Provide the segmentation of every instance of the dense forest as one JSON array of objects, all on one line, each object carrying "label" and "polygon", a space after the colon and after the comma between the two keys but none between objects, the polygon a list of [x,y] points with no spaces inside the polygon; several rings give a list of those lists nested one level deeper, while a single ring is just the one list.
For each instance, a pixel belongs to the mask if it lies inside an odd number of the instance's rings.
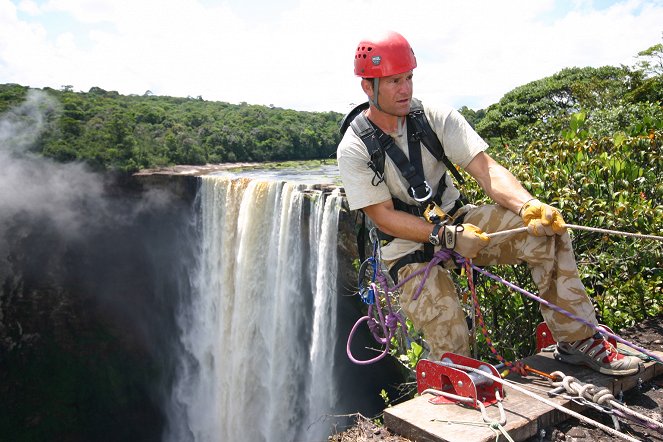
[{"label": "dense forest", "polygon": [[[249,161],[259,162],[271,161],[319,159],[334,156],[338,137],[338,125],[341,115],[333,112],[323,113],[303,112],[243,103],[236,105],[220,102],[206,101],[201,98],[178,98],[152,95],[148,92],[142,96],[125,96],[95,87],[86,92],[73,92],[71,86],[63,86],[61,90],[43,89],[54,101],[49,109],[45,128],[35,146],[37,152],[60,161],[84,161],[97,170],[117,170],[131,172],[141,169],[180,164],[198,164]],[[0,85],[0,114],[25,100],[30,88],[14,84]]]}]

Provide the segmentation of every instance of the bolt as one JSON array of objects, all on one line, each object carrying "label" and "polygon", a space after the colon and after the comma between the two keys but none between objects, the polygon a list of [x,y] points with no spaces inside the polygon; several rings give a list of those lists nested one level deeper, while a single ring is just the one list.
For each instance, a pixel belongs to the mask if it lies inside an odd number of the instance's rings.
[{"label": "bolt", "polygon": [[464,385],[462,381],[458,381],[457,383],[458,387],[463,387],[463,385]]},{"label": "bolt", "polygon": [[538,433],[539,441],[540,442],[542,442],[544,439],[546,435],[546,432],[544,428],[541,428]]}]

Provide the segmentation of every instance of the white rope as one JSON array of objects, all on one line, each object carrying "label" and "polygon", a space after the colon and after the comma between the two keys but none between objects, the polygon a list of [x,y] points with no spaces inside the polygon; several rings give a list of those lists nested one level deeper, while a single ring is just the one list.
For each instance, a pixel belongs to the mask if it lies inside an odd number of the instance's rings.
[{"label": "white rope", "polygon": [[478,422],[446,420],[438,419],[433,419],[434,421],[455,424],[479,426],[485,426],[491,429],[496,434],[496,442],[498,442],[500,433],[510,442],[515,442],[508,433],[504,427],[506,424],[506,414],[502,404],[502,399],[498,390],[494,391],[500,416],[500,421],[494,421],[488,417],[487,411],[483,403],[470,397],[466,397],[457,395],[432,388],[428,388],[420,394],[431,394],[437,396],[442,396],[452,400],[463,402],[471,406],[475,403],[479,406],[483,421],[483,424]]},{"label": "white rope", "polygon": [[[643,239],[663,241],[663,236],[650,235],[612,230],[600,228],[583,226],[571,224],[565,224],[563,227],[577,230],[581,230],[600,233],[618,235]],[[526,226],[492,233],[487,233],[487,237],[492,237],[520,233],[528,230]]]},{"label": "white rope", "polygon": [[623,412],[643,421],[647,422],[660,429],[663,429],[663,423],[655,420],[648,416],[639,413],[616,401],[611,401],[611,405],[616,408]]},{"label": "white rope", "polygon": [[590,425],[592,425],[606,432],[615,436],[631,442],[640,442],[640,441],[584,416],[572,410],[566,408],[554,402],[533,393],[516,385],[505,382],[500,378],[492,375],[481,370],[456,364],[440,361],[441,364],[454,368],[466,371],[471,371],[479,374],[501,384],[514,389],[528,396],[580,420]]},{"label": "white rope", "polygon": [[495,391],[496,402],[500,417],[499,423],[488,418],[487,411],[483,403],[477,399],[470,397],[466,397],[431,388],[428,388],[421,393],[421,395],[426,394],[431,394],[437,396],[441,396],[456,401],[465,403],[472,406],[476,403],[480,409],[484,422],[489,423],[497,423],[500,425],[506,425],[506,415],[502,403],[502,399],[500,396],[499,391]]},{"label": "white rope", "polygon": [[584,384],[574,377],[570,376],[566,376],[562,371],[556,371],[550,374],[552,376],[561,378],[561,381],[556,381],[548,380],[551,385],[557,387],[563,386],[567,392],[589,400],[599,405],[610,406],[648,423],[658,428],[663,429],[663,423],[655,420],[647,416],[630,409],[622,404],[616,401],[611,392],[606,388],[601,388],[589,383]]}]

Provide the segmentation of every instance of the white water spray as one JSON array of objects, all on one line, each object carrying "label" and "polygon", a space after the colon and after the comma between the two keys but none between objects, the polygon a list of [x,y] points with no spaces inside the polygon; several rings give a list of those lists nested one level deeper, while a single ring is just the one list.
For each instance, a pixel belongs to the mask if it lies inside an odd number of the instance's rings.
[{"label": "white water spray", "polygon": [[183,309],[179,318],[183,346],[187,353],[181,364],[173,395],[167,441],[324,441],[331,430],[324,417],[334,413],[337,400],[333,374],[336,339],[337,260],[336,255],[338,216],[341,198],[338,193],[326,194],[302,184],[203,176],[200,192],[201,238],[202,242],[200,264],[191,304]]}]

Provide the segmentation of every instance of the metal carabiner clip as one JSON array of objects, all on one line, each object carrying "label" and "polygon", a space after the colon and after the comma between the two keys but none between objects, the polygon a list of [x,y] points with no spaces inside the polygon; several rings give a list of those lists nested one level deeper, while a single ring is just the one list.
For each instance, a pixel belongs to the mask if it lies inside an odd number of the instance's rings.
[{"label": "metal carabiner clip", "polygon": [[415,191],[413,187],[410,187],[410,191],[411,195],[415,201],[421,203],[426,201],[432,197],[432,189],[427,182],[428,181],[424,181],[424,183],[427,194],[426,196],[422,198],[418,198]]}]

